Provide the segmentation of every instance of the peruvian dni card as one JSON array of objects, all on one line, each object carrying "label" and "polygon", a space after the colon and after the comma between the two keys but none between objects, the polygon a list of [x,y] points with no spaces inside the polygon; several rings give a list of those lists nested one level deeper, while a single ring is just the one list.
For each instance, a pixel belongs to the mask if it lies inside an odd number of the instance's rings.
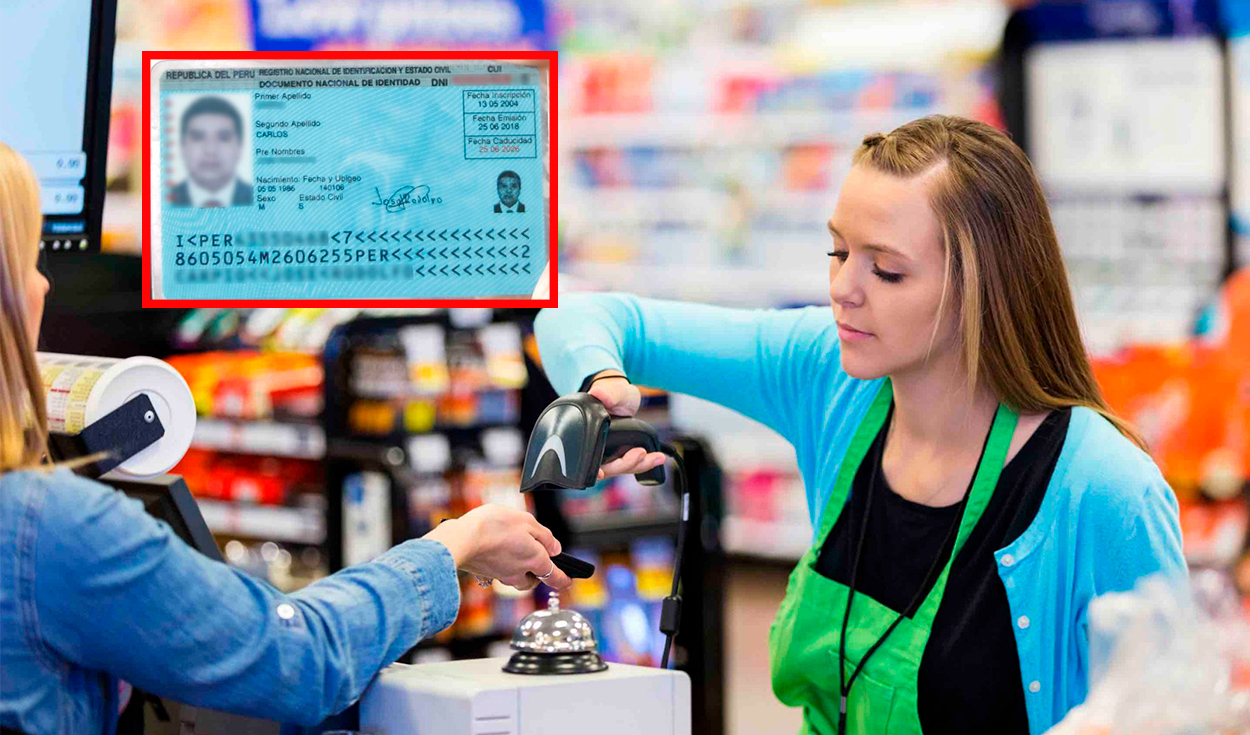
[{"label": "peruvian dni card", "polygon": [[529,298],[547,263],[549,226],[546,191],[548,74],[545,67],[485,61],[320,60],[294,64],[254,60],[203,62],[165,60],[151,67],[155,105],[152,156],[158,156],[151,252],[152,294],[156,299],[382,299]]}]

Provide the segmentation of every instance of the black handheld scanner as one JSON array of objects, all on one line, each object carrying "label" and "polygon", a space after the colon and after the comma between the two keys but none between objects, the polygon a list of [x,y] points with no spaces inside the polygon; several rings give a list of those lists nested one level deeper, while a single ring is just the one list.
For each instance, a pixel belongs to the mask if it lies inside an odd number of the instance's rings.
[{"label": "black handheld scanner", "polygon": [[[641,420],[625,417],[613,417],[599,400],[588,393],[578,392],[558,398],[545,409],[536,422],[527,446],[520,488],[522,492],[557,488],[584,489],[597,483],[599,467],[605,462],[618,458],[634,447],[642,447],[648,452],[660,451],[661,445],[655,428]],[[665,467],[661,465],[635,476],[639,483],[645,485],[658,485],[665,481]]]}]

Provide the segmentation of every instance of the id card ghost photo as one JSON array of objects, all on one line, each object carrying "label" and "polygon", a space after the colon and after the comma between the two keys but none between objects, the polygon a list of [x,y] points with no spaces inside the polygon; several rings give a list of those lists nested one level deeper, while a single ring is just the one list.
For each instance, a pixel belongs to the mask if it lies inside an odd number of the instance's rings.
[{"label": "id card ghost photo", "polygon": [[145,306],[393,305],[398,306],[517,305],[554,307],[555,251],[549,178],[552,162],[549,93],[555,54],[547,52],[516,53],[513,60],[375,52],[286,54],[217,54],[229,58],[195,59],[145,52],[145,77],[148,126],[145,130]]}]

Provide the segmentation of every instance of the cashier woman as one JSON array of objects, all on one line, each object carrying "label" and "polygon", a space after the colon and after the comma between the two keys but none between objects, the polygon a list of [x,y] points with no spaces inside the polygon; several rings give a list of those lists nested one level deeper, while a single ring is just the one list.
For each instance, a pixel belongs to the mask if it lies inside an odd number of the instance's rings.
[{"label": "cashier woman", "polygon": [[[1086,697],[1089,676],[1088,609],[1094,595],[1131,588],[1143,575],[1185,575],[1176,500],[1132,427],[1109,411],[1091,372],[1046,200],[1026,156],[1006,135],[976,121],[932,116],[862,140],[827,225],[830,307],[745,311],[613,294],[561,295],[559,308],[540,312],[535,329],[545,370],[560,393],[588,388],[616,415],[631,415],[639,406],[638,384],[689,394],[732,408],[771,427],[794,444],[815,537],[793,572],[770,633],[772,691],[785,704],[803,708],[803,733],[873,735],[956,733],[1042,734]],[[637,473],[661,463],[664,457],[637,449],[603,468],[604,474]]]},{"label": "cashier woman", "polygon": [[48,282],[36,268],[41,217],[36,180],[29,166],[11,149],[0,143],[0,731],[42,735],[112,734],[132,686],[188,704],[286,722],[313,724],[355,702],[376,673],[421,640],[449,626],[459,607],[458,569],[528,590],[541,579],[554,588],[565,589],[571,582],[551,561],[561,546],[529,513],[487,505],[439,526],[423,538],[396,546],[369,563],[353,566],[289,595],[192,550],[133,501],[108,487],[42,463],[47,434],[45,405],[34,353]]}]

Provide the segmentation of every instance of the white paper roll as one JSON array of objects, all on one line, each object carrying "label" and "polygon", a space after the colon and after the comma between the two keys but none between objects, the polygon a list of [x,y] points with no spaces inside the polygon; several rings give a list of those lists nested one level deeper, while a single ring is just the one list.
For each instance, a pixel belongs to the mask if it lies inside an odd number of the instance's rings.
[{"label": "white paper roll", "polygon": [[161,439],[119,465],[116,470],[132,476],[143,477],[164,473],[178,463],[190,446],[197,416],[191,392],[183,377],[167,363],[151,357],[141,356],[119,359],[38,352],[37,357],[45,389],[50,431],[73,435],[141,393],[147,394],[166,432]]}]

